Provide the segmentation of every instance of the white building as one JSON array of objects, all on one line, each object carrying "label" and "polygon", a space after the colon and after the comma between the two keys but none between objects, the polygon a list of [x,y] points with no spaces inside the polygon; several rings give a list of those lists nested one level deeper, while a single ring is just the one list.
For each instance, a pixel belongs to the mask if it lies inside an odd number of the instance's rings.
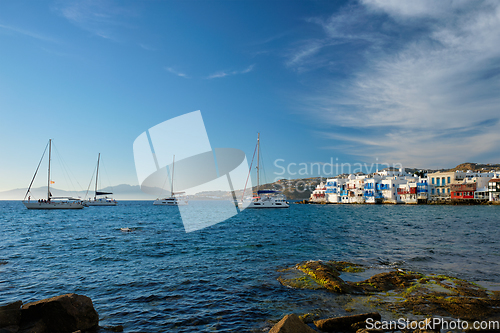
[{"label": "white building", "polygon": [[310,202],[321,203],[327,202],[326,197],[326,188],[324,183],[322,181],[320,184],[316,186],[315,190],[311,193],[309,200]]},{"label": "white building", "polygon": [[[439,200],[462,199],[470,196],[474,199],[496,201],[500,200],[500,171],[484,172],[463,171],[451,172],[436,172],[423,177],[407,174],[403,169],[395,170],[388,170],[378,171],[370,175],[359,174],[343,175],[327,179],[326,184],[321,184],[317,190],[325,192],[316,192],[320,195],[324,193],[324,200],[329,203],[342,203],[346,204],[359,203],[393,203],[412,204],[425,203],[429,200]],[[466,186],[473,185],[474,190],[466,195],[458,190],[462,185]],[[452,194],[452,188],[458,192]]]},{"label": "white building", "polygon": [[489,201],[500,201],[500,178],[494,178],[489,181],[488,184]]},{"label": "white building", "polygon": [[353,203],[368,203],[372,204],[379,203],[416,203],[428,200],[428,188],[426,179],[420,179],[415,176],[407,174],[402,168],[398,170],[388,170],[378,171],[371,175],[358,174],[344,175],[334,178],[327,179],[326,188],[326,194],[327,202],[332,203],[342,203],[346,204]]}]

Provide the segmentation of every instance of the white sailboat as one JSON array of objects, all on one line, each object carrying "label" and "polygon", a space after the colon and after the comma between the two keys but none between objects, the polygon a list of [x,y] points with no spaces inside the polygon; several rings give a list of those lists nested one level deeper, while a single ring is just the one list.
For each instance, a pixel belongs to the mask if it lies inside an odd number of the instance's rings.
[{"label": "white sailboat", "polygon": [[[51,139],[49,139],[48,148],[49,146],[48,165],[48,174],[47,195],[47,199],[42,199],[35,201],[31,201],[31,196],[29,196],[34,179],[35,179],[41,163],[45,154],[47,147],[46,147],[32,180],[30,184],[27,192],[22,202],[26,207],[28,209],[80,209],[84,208],[83,202],[80,199],[68,197],[53,197],[50,191],[51,179],[51,145],[52,147]],[[25,198],[28,197],[28,200]]]},{"label": "white sailboat", "polygon": [[174,192],[174,188],[173,184],[174,180],[174,170],[175,160],[175,156],[174,154],[172,166],[171,185],[171,193],[170,197],[166,198],[157,198],[153,203],[153,205],[170,206],[181,206],[188,205],[188,200],[177,196],[178,195],[184,194],[186,192]]},{"label": "white sailboat", "polygon": [[116,206],[118,202],[114,199],[107,196],[113,194],[112,192],[108,192],[98,191],[98,182],[99,170],[100,154],[99,152],[98,157],[96,173],[95,189],[94,193],[94,197],[90,199],[85,201],[84,204],[90,206]]},{"label": "white sailboat", "polygon": [[259,172],[260,168],[260,133],[258,133],[257,148],[257,168],[256,166],[257,174],[257,195],[252,198],[248,201],[244,200],[244,196],[245,188],[243,192],[242,199],[237,205],[242,208],[253,208],[257,209],[262,208],[289,208],[289,204],[287,201],[286,196],[279,191],[275,190],[260,190],[260,176]]}]

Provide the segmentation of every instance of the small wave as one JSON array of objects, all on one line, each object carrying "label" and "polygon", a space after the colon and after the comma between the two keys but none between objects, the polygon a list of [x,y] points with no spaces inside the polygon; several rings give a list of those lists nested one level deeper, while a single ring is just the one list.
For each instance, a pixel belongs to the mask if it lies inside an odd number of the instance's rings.
[{"label": "small wave", "polygon": [[410,261],[423,262],[430,261],[434,259],[433,257],[429,256],[418,256],[411,258]]},{"label": "small wave", "polygon": [[392,267],[396,267],[404,265],[406,263],[404,260],[396,261],[391,261],[386,259],[378,258],[377,261],[380,266],[382,266],[379,268]]}]

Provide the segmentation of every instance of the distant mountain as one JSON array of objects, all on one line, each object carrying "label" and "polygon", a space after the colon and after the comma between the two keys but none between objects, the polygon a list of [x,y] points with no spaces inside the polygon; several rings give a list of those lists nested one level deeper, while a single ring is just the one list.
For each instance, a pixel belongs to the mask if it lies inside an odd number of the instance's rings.
[{"label": "distant mountain", "polygon": [[[170,195],[158,187],[147,191],[154,194],[147,194],[141,191],[140,186],[136,185],[121,184],[113,187],[107,187],[99,190],[106,192],[113,192],[112,197],[118,200],[153,200],[160,196]],[[27,189],[23,188],[0,192],[0,200],[22,200],[26,193]],[[68,196],[78,198],[85,198],[86,191],[66,191],[55,188],[51,188],[52,195],[56,197],[66,197]],[[31,195],[32,199],[42,199],[47,197],[47,187],[31,188]],[[93,191],[89,191],[87,198],[93,196]]]},{"label": "distant mountain", "polygon": [[[286,195],[287,199],[296,200],[308,199],[318,184],[322,181],[326,182],[326,177],[309,177],[311,178],[294,179],[290,180],[286,179],[282,179],[275,182],[262,185],[260,187],[261,190],[267,189],[268,190],[277,190],[281,192]],[[254,187],[253,189],[255,193],[258,188]]]},{"label": "distant mountain", "polygon": [[[274,182],[261,185],[259,189],[276,190],[282,191],[286,195],[288,199],[295,200],[307,199],[318,184],[322,181],[326,182],[327,177],[309,177],[311,178],[291,179],[293,180],[283,179]],[[144,193],[138,185],[121,184],[113,187],[107,187],[100,190],[102,191],[115,193],[111,196],[118,200],[153,200],[159,197],[169,196],[171,194],[160,188],[148,188],[147,192],[152,194]],[[407,173],[429,173],[437,171],[465,171],[469,170],[478,171],[500,170],[500,164],[482,164],[469,162],[463,163],[449,170],[444,169],[436,170],[413,168],[404,168]],[[208,200],[217,199],[225,199],[232,198],[232,193],[223,191],[207,191],[188,196],[193,199],[204,199]],[[23,188],[0,192],[0,200],[22,200],[26,192],[27,188]],[[84,198],[87,191],[72,192],[53,188],[51,189],[53,196],[68,196]],[[32,189],[32,198],[37,199],[46,198],[46,187]],[[242,194],[241,190],[235,191],[238,199],[240,199]],[[246,190],[245,195],[251,195],[250,189]],[[253,192],[256,193],[257,188],[253,186]],[[93,192],[89,192],[88,197],[93,195]]]},{"label": "distant mountain", "polygon": [[452,169],[448,170],[449,171],[465,171],[469,170],[476,171],[483,171],[500,170],[500,164],[482,164],[467,162],[468,163],[463,163],[459,165]]}]

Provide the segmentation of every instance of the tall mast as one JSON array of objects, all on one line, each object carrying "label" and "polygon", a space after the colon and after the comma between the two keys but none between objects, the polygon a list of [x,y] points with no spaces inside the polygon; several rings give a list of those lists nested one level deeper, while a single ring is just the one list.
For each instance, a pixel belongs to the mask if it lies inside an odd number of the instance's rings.
[{"label": "tall mast", "polygon": [[257,191],[259,190],[260,186],[259,184],[260,180],[259,176],[260,162],[260,133],[258,133],[257,150],[257,168]]},{"label": "tall mast", "polygon": [[173,159],[172,172],[171,187],[171,197],[174,197],[173,187],[174,173],[175,157],[175,155],[173,155]]},{"label": "tall mast", "polygon": [[49,151],[48,168],[48,184],[47,201],[50,201],[50,175],[51,157],[51,139],[49,139]]},{"label": "tall mast", "polygon": [[100,153],[98,153],[97,169],[96,174],[95,192],[94,200],[96,200],[98,185],[98,179],[99,165],[100,157]]}]

